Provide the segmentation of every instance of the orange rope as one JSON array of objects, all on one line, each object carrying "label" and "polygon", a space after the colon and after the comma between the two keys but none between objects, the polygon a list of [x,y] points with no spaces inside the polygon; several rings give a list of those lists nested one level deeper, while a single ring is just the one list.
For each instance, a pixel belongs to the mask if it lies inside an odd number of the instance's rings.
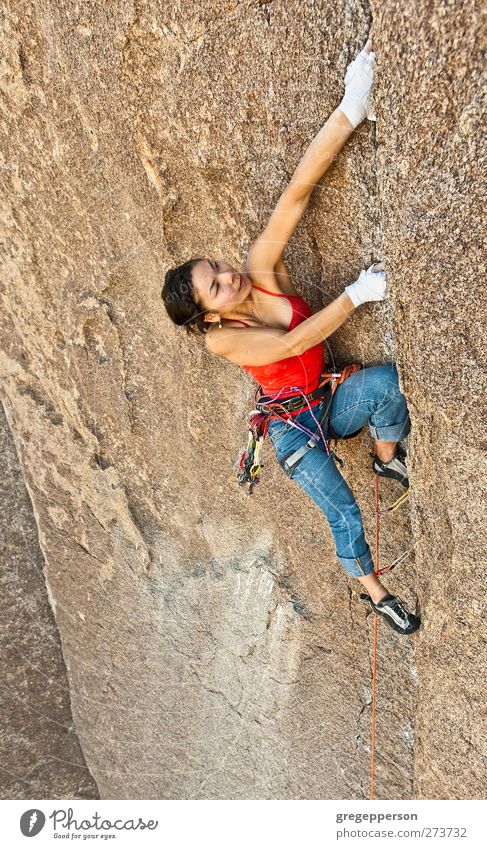
[{"label": "orange rope", "polygon": [[[374,800],[374,761],[375,721],[375,701],[376,679],[377,636],[377,628],[378,616],[377,611],[374,611],[374,631],[373,654],[372,691],[372,707],[371,732],[371,800]],[[377,474],[375,476],[375,495],[376,517],[375,561],[375,571],[378,576],[379,572],[379,478]]]}]

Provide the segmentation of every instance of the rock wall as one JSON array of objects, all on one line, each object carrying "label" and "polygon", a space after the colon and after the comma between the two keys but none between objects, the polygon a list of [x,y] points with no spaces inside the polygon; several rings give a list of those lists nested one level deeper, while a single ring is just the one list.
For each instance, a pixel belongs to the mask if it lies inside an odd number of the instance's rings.
[{"label": "rock wall", "polygon": [[0,713],[2,718],[0,738],[0,799],[99,799],[97,788],[83,758],[70,710],[70,697],[59,634],[51,609],[43,573],[44,560],[37,541],[37,528],[3,408],[0,404],[0,519],[1,529],[0,564],[1,605],[0,610],[0,655],[2,659],[2,683],[0,689]]},{"label": "rock wall", "polygon": [[[483,530],[478,486],[485,463],[481,433],[483,281],[478,262],[480,247],[480,15],[473,5],[310,2],[193,3],[43,4],[12,3],[4,20],[2,60],[2,266],[1,391],[35,516],[54,616],[61,638],[76,732],[102,798],[369,798],[370,788],[372,618],[336,559],[327,521],[303,492],[283,475],[267,446],[265,475],[251,500],[235,483],[235,466],[243,444],[255,384],[241,369],[210,354],[167,320],[159,296],[166,268],[193,256],[216,254],[239,266],[306,148],[341,98],[345,66],[364,42],[372,21],[377,68],[374,98],[377,125],[363,122],[320,183],[285,255],[295,281],[315,310],[327,303],[375,257],[386,262],[389,300],[360,308],[330,340],[336,363],[396,361],[414,425],[408,440],[412,492],[409,507],[381,527],[381,564],[413,544],[413,555],[386,582],[411,607],[417,598],[424,625],[412,638],[401,638],[379,622],[375,798],[482,798],[485,771],[479,682],[485,674],[485,653],[480,650],[486,606],[479,590]],[[370,465],[371,438],[366,432],[340,447],[346,476],[362,509],[371,548],[374,540],[374,480]],[[383,505],[398,496],[394,482],[380,482]]]},{"label": "rock wall", "polygon": [[414,424],[408,441],[413,493],[411,515],[415,547],[416,585],[423,620],[414,657],[418,683],[415,722],[413,785],[415,798],[486,798],[485,696],[478,683],[485,678],[487,664],[485,632],[486,605],[483,581],[482,553],[487,545],[486,525],[482,503],[487,470],[485,430],[486,356],[484,341],[486,321],[482,253],[482,211],[486,204],[482,183],[482,128],[485,122],[486,89],[482,81],[485,28],[475,4],[409,3],[399,8],[391,32],[387,12],[391,4],[374,4],[374,30],[379,34],[381,73],[378,93],[384,122],[378,121],[378,171],[385,261],[393,291],[393,335],[398,365]]}]

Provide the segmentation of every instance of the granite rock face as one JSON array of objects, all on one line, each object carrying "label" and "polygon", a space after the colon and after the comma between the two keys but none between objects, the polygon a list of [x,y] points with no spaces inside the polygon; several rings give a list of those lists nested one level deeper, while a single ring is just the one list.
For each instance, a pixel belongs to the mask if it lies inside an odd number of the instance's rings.
[{"label": "granite rock face", "polygon": [[2,659],[2,683],[0,689],[0,714],[2,718],[0,738],[1,787],[0,794],[1,799],[99,799],[96,785],[83,758],[70,710],[70,696],[59,635],[48,598],[43,573],[44,560],[37,539],[37,528],[20,469],[14,444],[3,409],[0,404],[0,463],[1,521],[0,578],[2,603],[0,609],[0,655]]},{"label": "granite rock face", "polygon": [[[1,394],[37,523],[45,580],[62,646],[75,729],[101,798],[369,798],[370,787],[371,670],[373,619],[339,564],[325,518],[304,493],[283,475],[267,444],[264,477],[250,500],[236,484],[236,463],[246,440],[246,419],[256,386],[240,368],[213,356],[168,321],[159,298],[165,269],[193,256],[220,256],[240,268],[251,241],[259,234],[302,154],[342,96],[344,68],[364,42],[372,21],[377,67],[374,103],[377,122],[361,124],[323,178],[285,254],[297,286],[315,310],[330,302],[374,257],[385,260],[389,299],[360,307],[329,341],[336,363],[396,361],[413,424],[407,441],[412,488],[409,505],[381,522],[380,564],[412,546],[413,554],[384,583],[422,614],[423,626],[412,638],[398,636],[380,621],[375,746],[375,798],[482,798],[485,794],[485,706],[478,681],[485,680],[485,602],[481,590],[485,533],[479,491],[485,468],[482,405],[485,389],[483,277],[480,264],[482,67],[479,13],[470,4],[348,4],[346,9],[323,3],[129,3],[45,6],[20,1],[5,15],[2,51],[2,257]],[[372,551],[375,527],[374,480],[370,465],[371,436],[365,431],[337,449],[360,506]],[[383,506],[399,495],[394,482],[380,481]]]}]

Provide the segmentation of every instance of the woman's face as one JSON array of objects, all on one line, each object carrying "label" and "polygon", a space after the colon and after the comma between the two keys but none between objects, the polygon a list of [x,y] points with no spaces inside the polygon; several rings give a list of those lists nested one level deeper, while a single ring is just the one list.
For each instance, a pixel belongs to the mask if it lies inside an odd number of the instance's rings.
[{"label": "woman's face", "polygon": [[236,270],[230,264],[221,260],[210,259],[198,261],[192,270],[192,277],[195,297],[201,308],[211,313],[219,315],[232,310],[246,300],[252,287],[250,279]]}]

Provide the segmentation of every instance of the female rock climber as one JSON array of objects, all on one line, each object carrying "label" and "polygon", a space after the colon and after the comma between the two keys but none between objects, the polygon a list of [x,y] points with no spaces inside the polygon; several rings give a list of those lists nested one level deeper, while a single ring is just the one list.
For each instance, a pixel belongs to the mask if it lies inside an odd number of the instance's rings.
[{"label": "female rock climber", "polygon": [[[192,259],[167,272],[161,296],[171,321],[192,333],[204,333],[207,350],[241,366],[254,376],[266,398],[279,398],[281,415],[271,415],[267,430],[280,465],[306,443],[311,428],[316,434],[316,415],[324,399],[314,394],[325,366],[323,341],[337,330],[360,304],[384,299],[386,288],[384,266],[380,262],[371,265],[331,303],[314,314],[295,288],[281,255],[308,205],[312,191],[356,127],[366,118],[372,119],[370,99],[375,59],[370,39],[347,68],[343,98],[305,152],[260,236],[252,243],[242,273],[227,262],[213,258]],[[338,559],[348,575],[357,578],[368,592],[362,595],[396,632],[409,634],[418,629],[421,619],[407,611],[399,597],[389,594],[375,572],[372,556],[365,538],[361,514],[353,494],[336,465],[334,455],[318,441],[318,450],[307,450],[289,474],[320,508],[328,520],[334,540]],[[408,486],[405,452],[397,443],[409,433],[411,426],[405,397],[398,387],[398,374],[394,364],[384,364],[355,370],[334,389],[324,438],[346,438],[367,423],[374,440],[373,471]],[[287,417],[281,416],[287,402],[289,406]],[[304,403],[296,408],[296,397],[301,397]]]}]

